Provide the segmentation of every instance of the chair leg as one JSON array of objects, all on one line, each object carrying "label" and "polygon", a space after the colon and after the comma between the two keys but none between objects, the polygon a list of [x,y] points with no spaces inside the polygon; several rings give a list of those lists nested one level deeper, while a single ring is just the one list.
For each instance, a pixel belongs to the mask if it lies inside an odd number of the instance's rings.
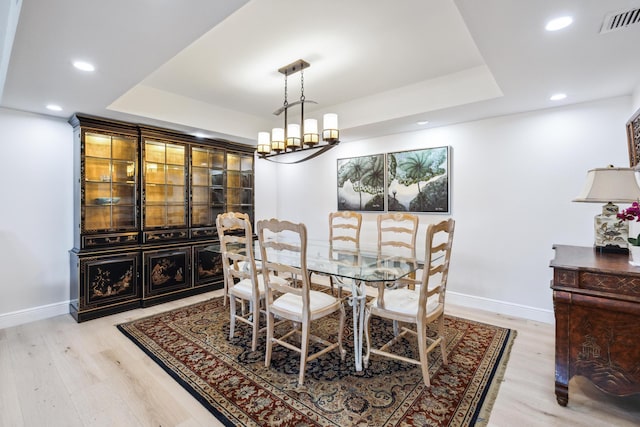
[{"label": "chair leg", "polygon": [[301,334],[300,349],[300,369],[298,385],[303,385],[305,372],[306,368],[306,363],[308,354],[309,336],[309,326],[308,320],[303,322]]},{"label": "chair leg", "polygon": [[233,339],[234,335],[235,326],[236,318],[236,300],[234,296],[233,295],[229,295],[230,305],[230,325],[229,340]]},{"label": "chair leg", "polygon": [[251,307],[252,305],[252,313],[253,317],[252,322],[253,329],[252,342],[252,351],[256,351],[257,347],[258,336],[259,330],[259,322],[260,306],[260,302],[258,301],[256,302],[252,302]]},{"label": "chair leg", "polygon": [[274,317],[272,313],[267,313],[267,334],[266,339],[265,362],[265,367],[269,368],[271,360],[273,334],[274,330]]},{"label": "chair leg", "polygon": [[438,322],[438,332],[439,336],[441,339],[440,344],[443,363],[445,365],[447,365],[446,342],[445,336],[444,319],[444,314],[442,314],[439,319]]},{"label": "chair leg", "polygon": [[371,350],[370,333],[369,323],[370,324],[371,311],[367,307],[365,310],[364,325],[364,329],[367,348],[366,353],[363,358],[363,363],[365,370],[368,366]]},{"label": "chair leg", "polygon": [[430,387],[430,381],[428,361],[427,343],[426,330],[426,326],[420,321],[416,326],[420,362],[422,371],[423,377],[424,382],[427,387]]}]

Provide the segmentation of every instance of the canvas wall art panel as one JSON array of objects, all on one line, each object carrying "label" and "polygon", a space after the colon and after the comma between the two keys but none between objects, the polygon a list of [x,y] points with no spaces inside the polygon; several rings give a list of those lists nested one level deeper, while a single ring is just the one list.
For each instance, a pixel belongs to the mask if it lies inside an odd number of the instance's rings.
[{"label": "canvas wall art panel", "polygon": [[384,211],[385,167],[384,154],[372,155],[341,159],[337,159],[337,164],[338,210],[369,211]]},{"label": "canvas wall art panel", "polygon": [[387,211],[401,211],[431,213],[450,213],[450,188],[449,184],[450,164],[449,146],[408,151],[387,153]]}]

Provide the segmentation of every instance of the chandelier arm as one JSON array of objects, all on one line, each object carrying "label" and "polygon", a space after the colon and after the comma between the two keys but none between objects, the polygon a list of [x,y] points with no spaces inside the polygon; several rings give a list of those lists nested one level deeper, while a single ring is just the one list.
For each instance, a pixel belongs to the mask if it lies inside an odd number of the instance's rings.
[{"label": "chandelier arm", "polygon": [[[284,164],[294,164],[301,163],[305,161],[310,160],[324,153],[340,143],[339,141],[334,143],[325,145],[319,147],[305,148],[294,151],[284,153],[262,156],[260,157],[264,159],[275,163]],[[295,160],[297,161],[287,162],[274,160],[273,157],[278,157],[282,158],[286,154],[299,153],[306,150],[310,150],[313,149],[317,151],[301,159]]]}]

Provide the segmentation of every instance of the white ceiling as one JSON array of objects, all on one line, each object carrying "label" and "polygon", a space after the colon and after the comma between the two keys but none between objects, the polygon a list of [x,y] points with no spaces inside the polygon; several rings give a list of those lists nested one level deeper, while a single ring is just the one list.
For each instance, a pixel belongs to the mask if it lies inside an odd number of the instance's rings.
[{"label": "white ceiling", "polygon": [[[305,116],[318,116],[327,111],[339,113],[342,141],[419,129],[417,120],[428,120],[431,127],[632,93],[640,84],[640,23],[601,35],[600,28],[607,13],[640,7],[640,0],[394,0],[182,0],[0,0],[0,27],[0,106],[66,118],[77,112],[161,126],[254,144],[258,132],[282,123],[271,113],[283,104],[284,78],[276,69],[302,58],[312,64],[304,72],[305,98],[319,103],[305,107]],[[574,17],[574,25],[554,33],[543,31],[547,19],[568,14]],[[289,103],[299,99],[300,73],[289,77]],[[79,72],[70,63],[79,58],[95,63],[95,73]],[[566,92],[567,99],[554,103],[548,97],[555,92]],[[59,104],[64,110],[55,114],[44,108],[49,103]]]}]

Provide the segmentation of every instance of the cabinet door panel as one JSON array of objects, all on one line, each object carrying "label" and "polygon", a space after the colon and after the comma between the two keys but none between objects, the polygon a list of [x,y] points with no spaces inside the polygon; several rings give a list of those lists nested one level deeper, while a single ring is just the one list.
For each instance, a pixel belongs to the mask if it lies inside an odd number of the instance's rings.
[{"label": "cabinet door panel", "polygon": [[144,298],[179,289],[182,289],[191,287],[191,274],[190,257],[191,247],[172,250],[144,252],[145,274]]},{"label": "cabinet door panel", "polygon": [[113,257],[103,257],[84,260],[82,262],[83,281],[84,285],[81,291],[81,307],[95,307],[99,305],[139,297],[139,291],[136,278],[137,274],[138,257],[137,254],[126,255]]}]

